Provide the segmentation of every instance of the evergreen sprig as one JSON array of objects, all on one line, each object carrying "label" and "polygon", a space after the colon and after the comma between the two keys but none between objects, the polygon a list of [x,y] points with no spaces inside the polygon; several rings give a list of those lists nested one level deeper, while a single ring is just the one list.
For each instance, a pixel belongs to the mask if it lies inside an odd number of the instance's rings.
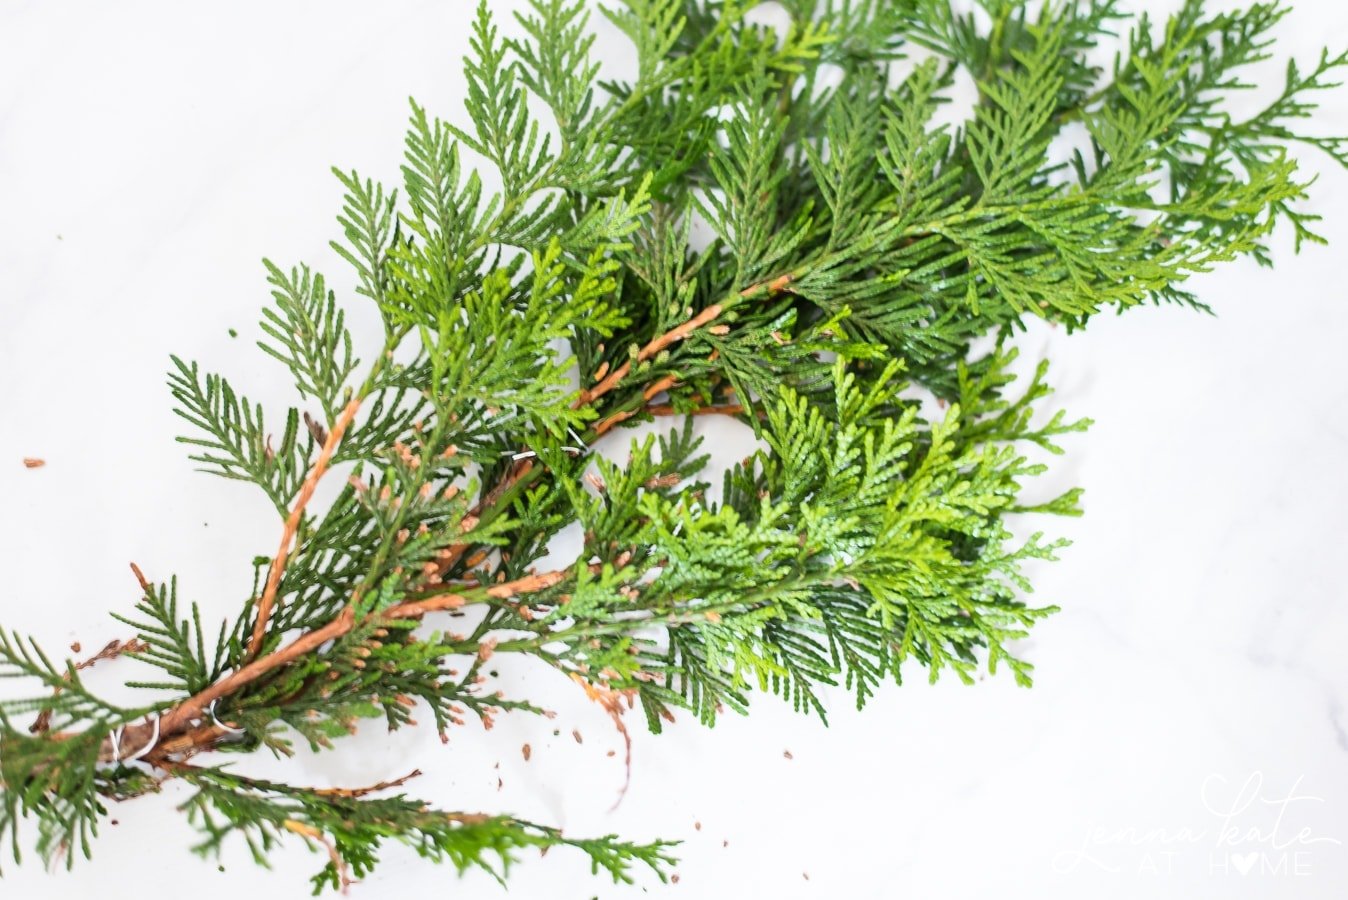
[{"label": "evergreen sprig", "polygon": [[[1027,604],[1026,562],[1051,558],[1064,542],[1014,534],[1019,515],[1078,513],[1079,491],[1030,500],[1026,487],[1062,437],[1089,424],[1046,409],[1046,367],[1013,389],[1014,332],[1031,316],[1080,328],[1100,311],[1159,301],[1201,306],[1189,277],[1242,255],[1267,264],[1269,234],[1287,221],[1299,245],[1320,240],[1292,147],[1307,144],[1348,165],[1348,138],[1302,130],[1348,60],[1328,51],[1307,66],[1287,62],[1284,89],[1265,109],[1239,117],[1226,104],[1271,53],[1280,4],[1212,14],[1192,0],[1164,22],[1128,17],[1116,0],[982,0],[972,12],[945,0],[788,0],[785,25],[770,29],[734,0],[629,0],[597,9],[635,46],[635,73],[610,78],[594,51],[593,11],[579,0],[533,0],[513,23],[498,22],[483,2],[472,17],[464,115],[445,123],[413,103],[399,189],[339,168],[341,239],[332,245],[383,320],[382,343],[362,350],[324,276],[306,266],[265,265],[274,300],[262,313],[263,351],[281,363],[297,390],[293,409],[266,411],[220,377],[174,356],[168,382],[196,461],[209,472],[255,485],[278,512],[279,548],[261,535],[253,589],[235,620],[205,626],[195,605],[181,612],[176,581],[146,582],[134,611],[116,617],[138,633],[95,658],[125,655],[156,670],[153,703],[126,709],[92,693],[74,662],[55,663],[29,638],[0,631],[0,674],[25,680],[28,692],[0,702],[0,834],[19,857],[22,819],[35,819],[42,854],[87,853],[107,805],[181,778],[196,791],[183,807],[209,852],[240,836],[259,862],[290,837],[327,851],[315,890],[365,875],[386,840],[503,879],[522,850],[570,846],[619,882],[641,865],[666,878],[669,845],[574,837],[504,815],[439,811],[401,794],[295,787],[188,760],[207,751],[290,753],[295,739],[325,750],[367,717],[401,729],[424,704],[444,736],[509,712],[540,712],[527,698],[501,695],[483,664],[495,653],[527,654],[581,685],[627,735],[624,712],[639,703],[653,731],[685,709],[708,726],[764,689],[823,717],[829,688],[845,685],[859,706],[913,665],[973,682],[982,668],[1032,680],[1015,642],[1055,608]],[[700,413],[734,417],[756,433],[759,449],[726,473],[708,473],[690,422]],[[606,457],[597,452],[619,428],[671,415],[685,422]],[[325,509],[310,505],[316,485],[341,464],[348,480]],[[573,524],[581,547],[564,565],[538,568]],[[413,634],[417,622],[450,611],[462,633]]]}]

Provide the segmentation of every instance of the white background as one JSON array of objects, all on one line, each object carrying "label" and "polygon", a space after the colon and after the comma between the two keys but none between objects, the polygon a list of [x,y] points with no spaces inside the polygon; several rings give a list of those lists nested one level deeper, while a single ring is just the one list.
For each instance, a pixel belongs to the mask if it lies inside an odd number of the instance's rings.
[{"label": "white background", "polygon": [[[1194,282],[1217,319],[1169,307],[1102,316],[1078,337],[1036,328],[1021,342],[1027,357],[1052,356],[1059,402],[1099,424],[1071,440],[1048,485],[1085,485],[1086,518],[1048,524],[1075,541],[1061,562],[1033,567],[1038,599],[1064,607],[1022,649],[1039,666],[1033,691],[993,678],[973,688],[925,685],[920,669],[857,715],[846,695],[832,696],[829,729],[764,696],[750,718],[727,717],[711,732],[685,719],[660,738],[637,734],[631,791],[610,814],[622,776],[620,741],[600,711],[541,669],[507,671],[506,683],[559,711],[554,723],[516,716],[489,733],[469,725],[444,748],[426,728],[387,737],[372,726],[325,757],[247,767],[309,783],[357,785],[423,768],[411,791],[443,807],[510,812],[584,833],[681,839],[680,884],[616,888],[590,875],[576,853],[525,861],[510,880],[515,898],[891,898],[910,897],[1331,898],[1348,878],[1348,624],[1341,562],[1348,537],[1348,328],[1342,259],[1348,247],[1348,177],[1308,150],[1305,169],[1322,175],[1312,194],[1333,245],[1294,256],[1285,234],[1275,242],[1276,270],[1234,264]],[[211,619],[232,614],[249,590],[249,558],[275,548],[275,517],[246,487],[191,472],[163,382],[170,352],[196,358],[265,400],[284,402],[288,377],[254,348],[256,312],[267,299],[259,258],[315,264],[349,297],[350,279],[327,247],[340,197],[330,163],[394,182],[409,93],[439,116],[459,116],[469,5],[455,2],[2,2],[0,17],[0,620],[60,650],[76,639],[88,650],[124,633],[104,612],[134,604],[133,559],[155,580],[174,573]],[[293,846],[262,871],[235,845],[218,865],[190,855],[173,785],[161,795],[116,807],[90,862],[67,874],[7,865],[0,897],[302,896],[323,858]],[[356,897],[503,897],[492,881],[422,864],[396,847]],[[1304,0],[1280,29],[1277,52],[1310,61],[1322,43],[1348,44],[1348,4]],[[701,423],[720,462],[743,453],[743,435],[725,423]],[[1348,89],[1327,96],[1316,130],[1348,133]],[[621,66],[628,49],[605,27],[599,52]],[[119,661],[94,676],[111,687],[136,666]],[[1257,774],[1263,781],[1242,808],[1238,788]],[[1260,81],[1276,90],[1281,65],[1269,65]],[[353,318],[367,334],[374,317],[357,306]],[[44,457],[46,468],[25,470],[23,456]]]}]

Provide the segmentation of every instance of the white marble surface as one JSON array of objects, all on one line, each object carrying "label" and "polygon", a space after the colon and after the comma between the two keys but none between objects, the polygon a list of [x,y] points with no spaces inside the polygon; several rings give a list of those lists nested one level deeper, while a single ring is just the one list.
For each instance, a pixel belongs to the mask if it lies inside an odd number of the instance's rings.
[{"label": "white marble surface", "polygon": [[[1279,239],[1275,271],[1235,264],[1196,282],[1218,318],[1163,308],[1102,317],[1085,336],[1035,330],[1022,342],[1028,356],[1052,355],[1062,403],[1099,423],[1071,441],[1053,483],[1085,485],[1087,516],[1055,526],[1076,542],[1059,563],[1034,568],[1039,598],[1063,606],[1026,648],[1039,670],[1031,692],[995,678],[970,689],[921,681],[884,691],[862,715],[837,695],[828,730],[763,697],[750,719],[727,718],[712,732],[685,720],[660,738],[637,735],[631,792],[615,812],[608,811],[622,778],[618,738],[599,711],[539,670],[508,673],[561,712],[555,724],[515,717],[488,734],[468,728],[444,748],[424,729],[390,737],[369,729],[334,753],[287,766],[295,780],[347,785],[424,769],[414,791],[445,806],[505,810],[582,832],[682,839],[679,885],[612,888],[567,852],[524,863],[510,882],[516,898],[952,898],[1336,898],[1348,880],[1348,614],[1341,561],[1348,541],[1348,327],[1342,259],[1348,246],[1348,176],[1305,153],[1332,246],[1294,255]],[[128,559],[158,578],[177,572],[186,597],[223,616],[248,592],[248,559],[276,541],[269,514],[245,488],[191,472],[162,382],[170,351],[225,369],[262,398],[283,398],[287,380],[251,346],[265,293],[259,257],[315,263],[343,289],[351,283],[327,247],[339,196],[329,163],[394,178],[409,93],[441,115],[456,115],[469,4],[453,2],[0,2],[0,569],[0,620],[59,648],[77,639],[90,648],[122,633],[104,610],[134,603]],[[292,847],[265,873],[234,846],[218,867],[190,856],[177,787],[116,809],[92,860],[68,874],[7,865],[0,897],[303,896],[321,858]],[[491,880],[421,865],[397,848],[355,897],[503,897]],[[1348,4],[1300,0],[1277,49],[1308,60],[1323,41],[1348,42]],[[1348,89],[1330,96],[1318,128],[1348,133]],[[720,459],[735,459],[744,437],[706,425]],[[44,469],[23,469],[25,455],[47,459]],[[610,32],[603,53],[626,53]]]}]

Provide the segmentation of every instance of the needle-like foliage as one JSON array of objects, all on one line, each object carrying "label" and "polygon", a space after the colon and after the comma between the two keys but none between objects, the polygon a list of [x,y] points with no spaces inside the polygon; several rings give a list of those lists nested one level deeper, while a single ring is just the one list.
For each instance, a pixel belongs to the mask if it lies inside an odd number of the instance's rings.
[{"label": "needle-like foliage", "polygon": [[[1281,5],[1212,14],[1192,0],[1166,21],[1129,17],[1118,1],[787,0],[777,27],[734,0],[533,0],[513,22],[498,21],[485,2],[471,15],[465,110],[445,122],[413,103],[398,189],[340,168],[340,238],[331,245],[383,322],[382,341],[363,347],[322,274],[304,265],[266,263],[273,301],[262,314],[263,348],[297,389],[293,409],[265,411],[217,375],[174,357],[168,381],[194,460],[207,471],[254,485],[276,510],[279,535],[259,535],[253,590],[233,620],[205,625],[196,607],[179,610],[177,581],[152,584],[124,617],[139,636],[96,657],[127,655],[155,669],[155,702],[132,710],[98,698],[73,663],[56,664],[28,638],[0,632],[0,674],[26,679],[28,691],[0,702],[0,835],[19,854],[22,818],[35,818],[44,854],[86,853],[106,805],[181,778],[195,791],[183,806],[208,852],[239,836],[260,863],[286,838],[327,852],[315,889],[364,876],[386,840],[503,879],[521,850],[572,847],[617,881],[669,869],[667,844],[578,838],[502,814],[443,812],[405,796],[366,796],[399,785],[324,791],[256,779],[193,758],[200,753],[331,748],[363,718],[401,729],[422,706],[445,738],[510,712],[538,713],[527,697],[502,695],[484,663],[496,653],[530,656],[583,688],[627,735],[626,711],[639,705],[654,731],[686,711],[708,726],[765,690],[822,717],[837,686],[859,705],[915,667],[973,682],[985,668],[1029,685],[1033,668],[1015,643],[1055,608],[1028,604],[1027,563],[1051,558],[1063,543],[1019,527],[1020,517],[1078,513],[1078,491],[1047,499],[1027,487],[1063,436],[1087,425],[1046,408],[1046,367],[1015,389],[1013,335],[1032,316],[1078,329],[1099,312],[1164,301],[1204,307],[1190,277],[1243,255],[1268,264],[1271,231],[1286,222],[1299,245],[1320,240],[1294,149],[1310,146],[1348,164],[1348,139],[1303,129],[1348,55],[1285,64],[1285,86],[1265,108],[1237,114],[1228,103],[1271,55]],[[726,472],[710,472],[690,422],[701,413],[734,418],[758,438],[758,450]],[[610,72],[595,49],[597,14],[634,45],[633,71]],[[669,416],[685,420],[619,447],[621,429]],[[347,480],[326,506],[310,502],[325,476]],[[413,630],[450,612],[445,631]]]}]

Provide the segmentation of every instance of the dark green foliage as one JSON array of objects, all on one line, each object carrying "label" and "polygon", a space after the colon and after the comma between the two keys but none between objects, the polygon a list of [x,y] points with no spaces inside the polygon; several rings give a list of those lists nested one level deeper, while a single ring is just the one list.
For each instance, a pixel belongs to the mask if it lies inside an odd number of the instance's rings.
[{"label": "dark green foliage", "polygon": [[489,816],[440,812],[403,795],[372,800],[237,776],[222,768],[193,768],[182,774],[198,791],[183,806],[189,820],[201,830],[205,838],[195,849],[202,854],[217,853],[230,835],[241,835],[258,864],[266,864],[267,855],[283,837],[296,835],[327,842],[342,864],[332,860],[312,879],[316,895],[325,887],[342,887],[348,877],[360,878],[376,866],[379,846],[390,838],[411,846],[419,855],[434,862],[450,862],[460,873],[474,867],[485,870],[502,883],[521,850],[564,846],[578,849],[590,857],[593,872],[605,871],[616,882],[631,882],[630,867],[643,863],[664,880],[662,866],[670,862],[663,843],[636,845],[622,842],[611,836],[582,840],[564,837],[559,830],[501,816]]},{"label": "dark green foliage", "polygon": [[202,690],[218,678],[223,670],[223,661],[237,649],[228,645],[225,623],[221,623],[218,635],[209,654],[198,607],[193,603],[190,619],[178,619],[176,578],[167,585],[149,586],[136,609],[141,618],[134,618],[112,613],[113,617],[135,628],[139,638],[147,647],[135,655],[161,670],[171,680],[164,682],[135,682],[134,687],[159,688],[191,694]]},{"label": "dark green foliage", "polygon": [[301,395],[318,403],[326,423],[331,426],[341,408],[340,389],[359,362],[353,357],[351,337],[345,326],[343,313],[337,308],[334,295],[326,289],[322,276],[311,274],[307,267],[292,270],[287,274],[271,263],[266,262],[276,307],[264,309],[261,327],[271,340],[258,342],[262,349],[289,367],[294,375],[296,387]]},{"label": "dark green foliage", "polygon": [[202,471],[256,484],[283,516],[288,502],[304,479],[306,465],[317,450],[311,433],[301,433],[300,414],[294,407],[287,411],[285,426],[278,444],[272,445],[261,406],[236,393],[223,377],[208,373],[202,376],[196,363],[187,364],[175,356],[168,381],[176,403],[175,412],[193,426],[197,433],[178,439],[184,443],[205,449],[189,457],[202,465]]},{"label": "dark green foliage", "polygon": [[[156,668],[154,705],[126,710],[91,694],[73,664],[55,665],[30,640],[0,632],[0,674],[27,679],[29,695],[0,703],[0,832],[18,854],[20,818],[36,818],[42,852],[87,851],[104,805],[156,787],[132,757],[197,789],[185,808],[209,852],[239,834],[260,863],[288,835],[330,851],[316,889],[368,873],[386,839],[402,840],[427,858],[504,877],[521,850],[569,845],[618,882],[644,864],[664,878],[667,845],[579,839],[507,816],[438,812],[413,799],[290,787],[187,761],[197,751],[327,749],[364,719],[402,728],[424,704],[442,735],[511,711],[539,712],[525,697],[501,696],[483,664],[494,653],[528,654],[577,682],[618,721],[630,700],[657,731],[681,709],[709,725],[765,690],[824,717],[834,685],[850,690],[858,707],[914,666],[967,681],[1004,668],[1027,686],[1033,670],[1015,644],[1055,607],[1027,605],[1027,564],[1052,557],[1063,543],[1022,528],[1027,514],[1078,514],[1079,491],[1043,500],[1026,487],[1060,437],[1087,425],[1046,409],[1046,367],[1014,388],[1012,336],[1032,316],[1078,329],[1100,311],[1166,301],[1201,307],[1189,277],[1242,255],[1267,263],[1270,232],[1287,221],[1299,243],[1319,240],[1292,148],[1306,144],[1348,164],[1348,139],[1301,132],[1348,55],[1287,64],[1285,89],[1266,109],[1240,119],[1225,104],[1270,54],[1279,4],[1213,15],[1191,0],[1166,22],[1126,18],[1115,0],[981,0],[976,11],[944,0],[788,0],[781,30],[758,24],[751,6],[728,0],[626,0],[596,9],[635,45],[633,77],[603,81],[589,6],[577,0],[535,0],[512,24],[495,20],[484,2],[471,17],[465,115],[445,123],[413,103],[399,190],[340,168],[342,240],[332,245],[383,318],[382,346],[357,349],[340,305],[316,270],[266,265],[274,301],[263,313],[264,351],[282,364],[298,395],[273,441],[260,406],[175,356],[169,384],[198,464],[261,489],[287,526],[282,554],[254,559],[255,589],[236,620],[209,627],[178,608],[176,582],[147,588],[129,622],[146,645],[130,655]],[[606,459],[595,450],[624,426],[694,412],[734,416],[759,438],[758,449],[728,472],[707,472],[690,419]],[[325,476],[348,479],[326,509],[306,505],[305,482]],[[416,622],[448,611],[454,630],[418,635]],[[545,567],[571,525],[580,549]],[[13,718],[40,712],[51,730],[21,728]],[[257,536],[258,553],[275,553],[271,533]]]}]

